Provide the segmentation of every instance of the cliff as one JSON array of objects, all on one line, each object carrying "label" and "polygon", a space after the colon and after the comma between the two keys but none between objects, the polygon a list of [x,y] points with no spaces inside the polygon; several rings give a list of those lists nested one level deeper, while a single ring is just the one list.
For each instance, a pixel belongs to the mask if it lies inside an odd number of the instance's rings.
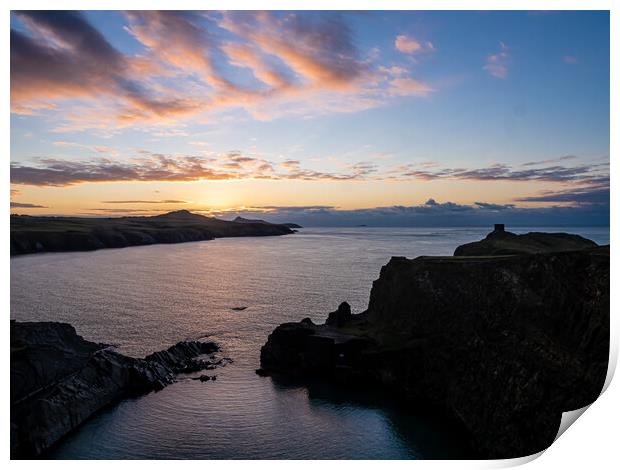
[{"label": "cliff", "polygon": [[532,454],[547,448],[556,436],[563,411],[578,409],[592,403],[602,390],[607,371],[609,344],[609,247],[596,247],[578,251],[552,252],[509,256],[392,258],[373,284],[367,311],[354,316],[346,303],[330,314],[326,325],[314,325],[309,319],[276,327],[261,351],[261,375],[279,373],[321,377],[358,386],[378,386],[406,401],[437,405],[463,424],[477,453],[484,458],[513,458]]},{"label": "cliff", "polygon": [[201,356],[213,353],[220,348],[213,342],[181,342],[168,349],[140,359],[125,356],[110,349],[107,345],[90,342],[79,336],[71,325],[65,323],[45,322],[24,323],[11,321],[10,333],[11,337],[10,371],[11,379],[11,458],[31,458],[39,455],[101,408],[122,398],[161,389],[174,381],[177,373],[194,371],[216,367],[218,363],[211,358]]},{"label": "cliff", "polygon": [[157,216],[147,217],[96,218],[74,217],[40,217],[11,215],[10,255],[42,252],[73,251],[85,251],[106,248],[118,248],[130,246],[209,240],[222,237],[263,236],[285,235],[295,233],[288,226],[279,224],[243,223],[226,221],[191,213],[185,210],[181,210]]}]

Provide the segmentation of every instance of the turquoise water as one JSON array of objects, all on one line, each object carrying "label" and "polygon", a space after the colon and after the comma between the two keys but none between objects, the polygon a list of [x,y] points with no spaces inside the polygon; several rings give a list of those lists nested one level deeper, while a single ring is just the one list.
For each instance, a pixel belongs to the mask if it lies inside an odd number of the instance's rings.
[{"label": "turquoise water", "polygon": [[[188,338],[209,337],[222,345],[222,354],[235,362],[217,371],[218,381],[205,383],[184,378],[162,391],[119,403],[97,414],[62,442],[48,458],[266,458],[380,458],[384,459],[457,458],[467,454],[457,430],[431,413],[398,408],[386,397],[363,390],[345,390],[319,382],[308,385],[259,377],[253,372],[259,366],[259,350],[270,332],[280,323],[308,317],[319,323],[342,301],[349,301],[355,313],[365,310],[372,282],[391,256],[450,255],[459,244],[483,238],[488,228],[312,228],[290,236],[226,239],[191,243],[102,250],[96,252],[31,255],[11,258],[11,319],[68,321],[87,339],[115,344],[126,354],[141,356]],[[539,231],[563,231],[580,234],[603,244],[609,243],[609,228],[535,228]],[[232,311],[232,307],[247,306],[243,311]],[[519,234],[528,228],[509,228]]]}]

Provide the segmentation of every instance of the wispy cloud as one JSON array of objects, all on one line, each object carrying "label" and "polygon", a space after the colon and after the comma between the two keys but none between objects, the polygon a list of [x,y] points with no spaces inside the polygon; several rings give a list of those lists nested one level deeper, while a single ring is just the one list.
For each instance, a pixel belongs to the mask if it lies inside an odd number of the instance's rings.
[{"label": "wispy cloud", "polygon": [[508,74],[509,57],[508,48],[503,42],[500,42],[500,49],[498,52],[490,54],[486,57],[486,62],[483,69],[493,76],[497,78],[503,79],[507,78]]},{"label": "wispy cloud", "polygon": [[301,167],[290,161],[279,170],[279,164],[261,158],[245,155],[235,151],[213,157],[208,157],[185,155],[171,155],[141,151],[140,156],[124,161],[101,158],[94,160],[68,160],[53,158],[44,158],[32,165],[11,163],[11,183],[38,186],[68,186],[77,184],[102,182],[171,181],[181,182],[205,180],[233,180],[253,178],[257,179],[330,180],[341,181],[361,179],[373,171],[373,165],[362,162],[348,166],[348,172],[324,172]]},{"label": "wispy cloud", "polygon": [[609,169],[607,164],[579,164],[568,166],[558,165],[545,165],[543,161],[537,166],[530,162],[524,166],[515,166],[499,163],[479,168],[422,168],[417,165],[406,165],[395,168],[391,172],[395,178],[407,178],[412,177],[424,180],[448,179],[481,181],[533,181],[590,183],[607,179],[609,178]]},{"label": "wispy cloud", "polygon": [[59,140],[52,143],[56,146],[67,147],[72,147],[76,148],[85,149],[102,154],[116,155],[118,154],[117,150],[109,146],[103,145],[89,145],[68,141]]},{"label": "wispy cloud", "polygon": [[80,13],[65,11],[28,11],[16,13],[31,32],[30,36],[16,30],[11,30],[11,102],[13,111],[26,114],[42,109],[54,109],[59,101],[70,99],[97,100],[103,95],[118,100],[116,118],[119,122],[155,117],[162,119],[171,116],[186,114],[196,108],[196,102],[186,97],[175,97],[171,89],[164,95],[157,96],[140,81],[132,76],[132,58],[125,56],[115,49]]},{"label": "wispy cloud", "polygon": [[42,186],[66,186],[85,183],[106,182],[161,181],[237,180],[244,179],[353,181],[376,180],[395,181],[419,180],[423,181],[446,180],[481,181],[526,181],[558,183],[573,187],[609,184],[609,163],[580,163],[575,156],[567,156],[516,165],[497,163],[482,167],[444,167],[436,162],[423,161],[418,163],[399,165],[380,164],[375,161],[339,162],[342,171],[321,171],[306,167],[298,160],[289,159],[279,162],[266,159],[256,155],[233,151],[205,156],[154,153],[142,149],[137,156],[121,160],[106,158],[75,160],[52,158],[42,158],[31,164],[11,163],[11,184]]},{"label": "wispy cloud", "polygon": [[115,200],[101,201],[102,203],[107,204],[188,204],[188,201],[180,200],[176,200],[170,199],[168,200]]},{"label": "wispy cloud", "polygon": [[420,41],[413,37],[408,35],[403,34],[396,37],[394,45],[396,49],[405,54],[416,54],[424,52],[429,52],[434,50],[434,45],[429,41]]},{"label": "wispy cloud", "polygon": [[520,202],[534,202],[569,203],[579,205],[602,204],[609,204],[610,200],[610,186],[604,185],[596,185],[559,191],[546,191],[538,195],[517,198],[516,200]]},{"label": "wispy cloud", "polygon": [[23,203],[11,201],[10,203],[10,207],[13,208],[47,208],[47,206],[29,203]]},{"label": "wispy cloud", "polygon": [[153,154],[125,162],[107,159],[72,161],[50,158],[42,159],[37,166],[29,166],[15,163],[11,167],[11,181],[15,184],[23,184],[39,186],[65,186],[83,183],[135,181],[194,181],[202,179],[216,180],[231,179],[234,174],[209,168],[200,157],[184,156],[172,156]]},{"label": "wispy cloud", "polygon": [[389,81],[390,86],[389,89],[390,94],[398,96],[408,96],[413,95],[426,96],[434,90],[428,84],[419,81],[413,78],[399,78]]},{"label": "wispy cloud", "polygon": [[367,73],[367,65],[359,59],[357,51],[353,44],[350,30],[340,14],[322,15],[316,21],[307,16],[291,15],[280,16],[268,11],[261,12],[226,12],[219,25],[249,41],[263,52],[280,58],[289,69],[302,79],[324,88],[341,89],[349,89],[356,86],[358,81]]},{"label": "wispy cloud", "polygon": [[568,64],[574,65],[579,63],[579,61],[577,57],[572,55],[567,55],[563,57],[563,61]]},{"label": "wispy cloud", "polygon": [[[16,12],[28,32],[11,30],[11,106],[13,112],[22,114],[45,113],[58,117],[55,130],[64,132],[94,129],[117,132],[124,127],[169,127],[191,117],[215,112],[227,108],[244,108],[257,118],[266,119],[288,113],[305,115],[329,112],[348,112],[380,106],[399,96],[417,96],[429,93],[434,89],[407,71],[399,71],[398,83],[379,73],[378,65],[365,60],[356,45],[343,13],[278,14],[273,12],[228,12],[216,14],[166,11],[128,12],[126,29],[142,46],[143,50],[133,56],[120,52],[80,13],[64,11]],[[241,80],[234,69],[249,71],[255,81]],[[420,47],[430,49],[430,43],[423,43]]]},{"label": "wispy cloud", "polygon": [[574,155],[566,155],[558,158],[538,161],[534,161],[523,163],[522,166],[538,166],[550,164],[555,163],[563,162],[571,160],[576,160],[578,157]]},{"label": "wispy cloud", "polygon": [[85,211],[92,211],[96,213],[119,214],[123,215],[144,214],[156,214],[160,213],[165,212],[170,209],[152,209],[130,208],[89,208]]}]

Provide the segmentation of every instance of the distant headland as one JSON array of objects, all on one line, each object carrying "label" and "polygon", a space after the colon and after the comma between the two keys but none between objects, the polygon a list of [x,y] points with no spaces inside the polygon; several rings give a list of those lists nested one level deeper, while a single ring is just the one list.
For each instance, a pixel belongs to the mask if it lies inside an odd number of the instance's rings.
[{"label": "distant headland", "polygon": [[47,217],[16,215],[11,215],[10,255],[45,252],[86,251],[107,248],[118,248],[132,246],[208,240],[225,237],[266,236],[285,235],[295,233],[288,224],[274,224],[263,221],[240,220],[228,221],[196,214],[183,209],[156,216],[141,216],[110,218],[62,217]]},{"label": "distant headland", "polygon": [[[233,222],[240,223],[252,223],[271,224],[271,223],[261,219],[247,219],[240,216],[237,216],[233,221]],[[284,225],[290,228],[295,229],[302,228],[302,226],[294,223],[284,223],[280,225]]]}]

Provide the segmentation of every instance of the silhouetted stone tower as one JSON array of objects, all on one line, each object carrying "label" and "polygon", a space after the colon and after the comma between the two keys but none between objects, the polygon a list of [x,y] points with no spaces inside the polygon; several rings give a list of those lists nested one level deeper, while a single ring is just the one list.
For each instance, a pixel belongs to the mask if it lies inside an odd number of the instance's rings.
[{"label": "silhouetted stone tower", "polygon": [[505,230],[505,225],[503,224],[494,224],[494,231],[497,232],[504,232]]}]

